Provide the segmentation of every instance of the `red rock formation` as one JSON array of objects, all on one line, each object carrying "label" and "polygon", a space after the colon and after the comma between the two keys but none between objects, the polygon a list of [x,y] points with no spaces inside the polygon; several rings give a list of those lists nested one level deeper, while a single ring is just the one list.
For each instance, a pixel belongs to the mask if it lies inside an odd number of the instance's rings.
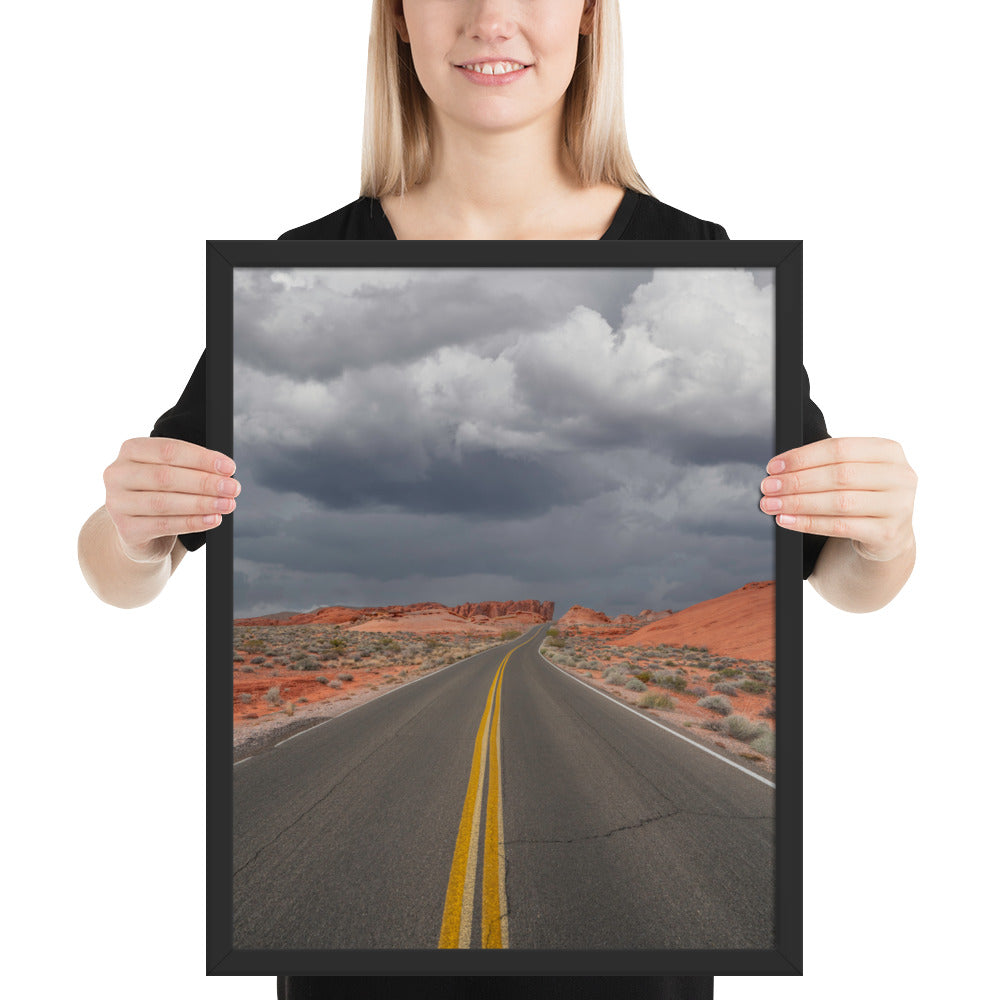
[{"label": "red rock formation", "polygon": [[611,620],[602,612],[574,604],[556,623],[560,627],[575,625],[596,625],[609,624]]},{"label": "red rock formation", "polygon": [[447,609],[461,617],[470,618],[477,616],[483,616],[490,619],[494,619],[520,612],[526,612],[538,616],[537,621],[550,621],[554,613],[554,602],[550,601],[541,602],[532,599],[508,601],[490,601],[464,604]]},{"label": "red rock formation", "polygon": [[513,624],[533,624],[551,620],[554,610],[554,602],[531,600],[491,601],[465,604],[450,608],[436,602],[421,602],[410,605],[356,608],[341,606],[322,607],[310,612],[298,614],[283,613],[279,615],[234,620],[234,625],[246,626],[318,624],[353,625],[386,619],[404,619],[424,613],[441,614],[446,621],[448,615],[481,623],[489,623],[501,618]]},{"label": "red rock formation", "polygon": [[611,641],[611,645],[656,645],[662,643],[674,646],[706,646],[711,654],[729,656],[741,659],[775,660],[774,629],[774,581],[755,581],[729,593],[700,603],[644,626],[623,637]]}]

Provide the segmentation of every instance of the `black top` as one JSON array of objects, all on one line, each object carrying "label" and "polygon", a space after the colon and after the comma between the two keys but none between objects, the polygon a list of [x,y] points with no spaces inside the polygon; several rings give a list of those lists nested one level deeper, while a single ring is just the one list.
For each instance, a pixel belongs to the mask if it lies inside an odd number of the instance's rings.
[{"label": "black top", "polygon": [[[713,1000],[713,980],[711,976],[687,977],[316,977],[278,977],[277,993],[279,1000],[496,1000],[663,1000]],[[723,226],[695,218],[644,194],[628,188],[611,223],[601,240],[729,239]],[[303,240],[396,240],[396,236],[377,199],[362,197],[325,217],[286,232],[279,238]],[[205,446],[206,404],[205,357],[203,353],[177,403],[157,420],[150,436],[173,437]],[[808,376],[802,369],[803,444],[829,437],[822,413],[810,398]],[[825,538],[804,534],[803,579],[811,575]],[[180,535],[181,543],[191,552],[205,543],[206,532]]]},{"label": "black top", "polygon": [[[602,236],[602,240],[642,240],[729,239],[723,226],[695,218],[636,190],[626,189],[624,196],[609,227]],[[288,231],[278,238],[296,240],[395,240],[396,236],[378,200],[368,197],[361,198],[320,219]]]}]

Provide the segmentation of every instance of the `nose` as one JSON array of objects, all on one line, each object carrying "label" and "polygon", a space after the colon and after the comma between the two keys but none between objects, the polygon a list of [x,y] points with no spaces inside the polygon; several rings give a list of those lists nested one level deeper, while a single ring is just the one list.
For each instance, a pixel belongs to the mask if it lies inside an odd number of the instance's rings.
[{"label": "nose", "polygon": [[488,42],[497,39],[510,38],[516,31],[513,16],[513,11],[516,4],[513,0],[470,0],[466,31],[466,35]]}]

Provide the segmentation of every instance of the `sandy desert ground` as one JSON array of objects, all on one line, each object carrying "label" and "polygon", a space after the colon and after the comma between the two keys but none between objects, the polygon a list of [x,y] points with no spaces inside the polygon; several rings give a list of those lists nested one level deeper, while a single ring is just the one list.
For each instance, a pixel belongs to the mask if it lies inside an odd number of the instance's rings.
[{"label": "sandy desert ground", "polygon": [[[612,619],[598,610],[574,606],[551,625],[541,651],[551,663],[607,694],[657,718],[671,728],[741,759],[758,771],[773,773],[775,736],[774,585],[768,581],[751,583],[733,592],[677,612],[649,610]],[[465,605],[453,610],[434,603],[382,609],[323,608],[311,613],[238,620],[233,627],[233,708],[234,760],[378,696],[394,685],[404,684],[516,636],[552,613],[550,603],[518,601]]]}]

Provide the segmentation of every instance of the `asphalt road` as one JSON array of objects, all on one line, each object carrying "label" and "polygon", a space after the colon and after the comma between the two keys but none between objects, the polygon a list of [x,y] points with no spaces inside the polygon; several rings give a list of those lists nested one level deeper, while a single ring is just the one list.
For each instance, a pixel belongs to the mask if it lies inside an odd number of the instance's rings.
[{"label": "asphalt road", "polygon": [[536,652],[548,626],[396,689],[234,767],[234,947],[250,949],[398,949],[439,947],[573,949],[773,948],[774,790],[768,785],[650,723],[553,667]]}]

